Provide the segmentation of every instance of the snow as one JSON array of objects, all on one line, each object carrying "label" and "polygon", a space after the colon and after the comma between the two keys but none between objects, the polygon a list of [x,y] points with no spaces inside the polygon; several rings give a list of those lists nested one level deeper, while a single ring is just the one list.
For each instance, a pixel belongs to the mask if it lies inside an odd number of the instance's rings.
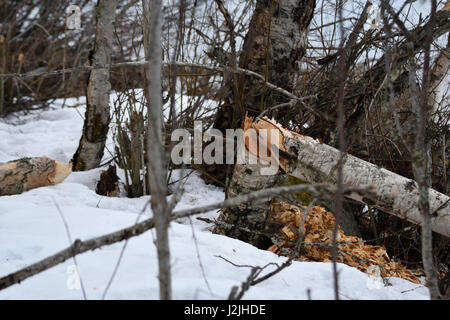
[{"label": "snow", "polygon": [[[55,253],[69,245],[68,237],[63,221],[55,203],[59,206],[68,226],[72,240],[79,239],[84,240],[118,230],[134,224],[149,196],[134,199],[101,197],[95,193],[95,185],[100,176],[101,168],[84,172],[74,172],[61,184],[36,189],[17,195],[0,197],[0,277],[8,274]],[[271,252],[258,249],[240,241],[211,233],[207,224],[192,217],[170,224],[170,241],[173,283],[173,295],[175,299],[226,299],[232,287],[245,281],[250,271],[249,267],[236,267],[225,260],[241,265],[264,266],[270,263],[282,264],[286,258],[277,256]],[[80,137],[84,112],[84,106],[70,107],[84,103],[83,99],[67,99],[65,108],[61,108],[62,101],[56,101],[54,109],[27,114],[16,114],[0,120],[0,163],[26,156],[39,156],[46,155],[57,160],[69,161],[77,146]],[[158,299],[157,259],[154,241],[155,236],[153,230],[129,241],[116,276],[106,296],[107,299]],[[331,263],[293,262],[293,264],[272,278],[253,287],[244,295],[244,299],[307,299],[308,288],[312,299],[334,299]],[[426,288],[398,278],[389,278],[391,286],[387,286],[354,268],[339,263],[340,294],[342,299],[428,299],[428,292]],[[82,291],[74,284],[74,263],[72,259],[0,292],[0,299],[83,299]],[[122,242],[77,256],[80,275],[88,299],[100,299],[115,267],[124,243]],[[176,210],[194,207],[224,200],[223,189],[205,184],[197,172],[191,172],[184,185],[184,193]],[[212,218],[217,217],[218,212],[214,211],[200,216]],[[262,275],[275,269],[272,265],[265,269]],[[151,211],[147,209],[142,218],[151,216]],[[111,147],[111,137],[107,145]],[[106,151],[105,159],[109,157]]]}]

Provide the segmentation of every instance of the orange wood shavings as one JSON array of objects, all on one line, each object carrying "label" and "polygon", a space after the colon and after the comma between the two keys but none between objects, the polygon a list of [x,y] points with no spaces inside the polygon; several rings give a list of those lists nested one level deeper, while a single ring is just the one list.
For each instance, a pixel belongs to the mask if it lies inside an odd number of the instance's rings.
[{"label": "orange wood shavings", "polygon": [[[254,123],[254,118],[246,116],[243,122],[244,140],[246,149],[251,153],[261,159],[267,160],[271,161],[272,148],[276,148],[281,151],[286,152],[284,144],[284,131],[288,132],[276,123],[266,118],[259,118]],[[280,161],[280,156],[275,159],[284,170],[286,170],[286,166],[285,161]],[[249,129],[255,130],[253,132]],[[262,146],[265,150],[261,149]]]},{"label": "orange wood shavings", "polygon": [[[338,245],[339,251],[338,258],[338,262],[344,263],[367,273],[373,273],[373,265],[379,268],[382,277],[397,277],[405,279],[418,284],[421,283],[417,275],[400,263],[390,259],[384,247],[365,244],[361,238],[353,236],[348,236],[338,227]],[[300,259],[308,261],[312,261],[331,262],[331,254],[330,247],[332,243],[332,234],[335,222],[334,215],[330,212],[319,206],[314,206],[309,212],[307,216],[303,227],[304,243],[300,252]],[[279,226],[279,237],[285,240],[273,245],[267,249],[280,255],[286,255],[282,248],[292,249],[295,245],[298,239],[300,222],[303,214],[303,210],[296,206],[283,202],[274,202],[271,206],[269,221],[270,224]]]}]

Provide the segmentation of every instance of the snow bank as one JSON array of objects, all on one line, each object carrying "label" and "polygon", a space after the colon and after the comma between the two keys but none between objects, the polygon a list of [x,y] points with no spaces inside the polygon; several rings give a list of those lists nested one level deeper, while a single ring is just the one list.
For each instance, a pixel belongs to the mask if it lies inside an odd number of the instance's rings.
[{"label": "snow bank", "polygon": [[[69,242],[61,217],[56,209],[55,202],[59,205],[69,227],[72,239],[88,239],[132,225],[148,200],[148,196],[135,199],[101,197],[94,192],[101,169],[84,172],[74,172],[61,184],[31,190],[19,195],[0,197],[0,276],[4,276],[48,256],[68,246]],[[170,224],[170,240],[173,282],[173,295],[175,299],[226,299],[232,286],[238,285],[247,278],[250,268],[232,266],[220,256],[238,265],[264,266],[270,263],[282,263],[287,259],[256,248],[240,241],[211,233],[205,223],[193,218]],[[18,116],[14,115],[0,121],[0,163],[26,156],[39,156],[46,155],[60,161],[69,161],[75,151],[81,134],[83,107],[58,109]],[[270,279],[253,287],[244,295],[244,299],[308,299],[306,290],[310,289],[312,299],[334,299],[331,263],[294,262],[291,266]],[[111,299],[158,299],[157,262],[153,231],[129,241],[121,265],[106,298]],[[378,279],[374,279],[354,268],[339,264],[340,293],[343,299],[428,299],[428,292],[426,288],[398,278],[389,279],[391,286],[384,286]],[[82,299],[82,292],[74,285],[73,260],[68,261],[0,292],[0,299]],[[81,277],[88,299],[100,299],[117,262],[123,243],[118,243],[77,257]],[[223,200],[225,195],[222,189],[205,184],[194,171],[189,176],[184,187],[185,192],[176,210]],[[215,211],[203,215],[212,219],[219,214]],[[70,98],[66,104],[71,105],[81,102]],[[271,272],[275,266],[269,266],[265,272]],[[147,218],[152,213],[148,210],[144,214]],[[113,147],[110,138],[106,146]]]}]

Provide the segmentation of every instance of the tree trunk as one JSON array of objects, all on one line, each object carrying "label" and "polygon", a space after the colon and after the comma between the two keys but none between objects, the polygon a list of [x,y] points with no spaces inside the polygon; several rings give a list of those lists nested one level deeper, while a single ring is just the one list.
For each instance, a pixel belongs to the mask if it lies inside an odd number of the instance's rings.
[{"label": "tree trunk", "polygon": [[161,5],[161,0],[143,0],[144,22],[144,41],[146,58],[149,62],[146,72],[148,98],[147,102],[148,120],[147,134],[148,177],[151,194],[151,205],[155,221],[156,235],[156,243],[158,258],[158,272],[160,300],[168,300],[172,299],[170,250],[168,233],[170,212],[166,199],[167,193],[167,171],[164,146],[163,134],[162,94],[161,90],[162,76],[161,72],[162,62],[161,28],[163,19]]},{"label": "tree trunk", "polygon": [[[299,0],[295,1],[283,0],[277,2],[258,0],[250,24],[249,30],[245,39],[239,63],[240,67],[254,71],[267,77],[267,81],[292,92],[294,87],[295,75],[299,71],[298,62],[305,55],[310,22],[312,18],[315,6],[315,0]],[[222,130],[240,127],[245,113],[252,115],[258,114],[265,109],[284,102],[285,98],[274,92],[266,91],[265,85],[247,77],[240,77],[238,83],[232,83],[234,95],[222,105],[215,123],[215,128]],[[268,244],[265,237],[242,231],[242,228],[248,228],[256,232],[264,230],[267,216],[269,211],[270,201],[265,200],[255,205],[246,205],[224,210],[218,219],[232,228],[216,227],[215,232],[223,234],[243,240],[258,247],[267,248]],[[276,175],[260,175],[261,164],[236,164],[226,191],[226,196],[231,197],[244,192],[248,192],[273,186],[276,181]]]},{"label": "tree trunk", "polygon": [[71,164],[53,160],[47,157],[39,157],[35,158],[24,158],[6,163],[0,165],[0,196],[19,194],[23,192],[34,188],[56,184],[62,182],[71,172]]},{"label": "tree trunk", "polygon": [[89,64],[100,68],[90,71],[89,81],[87,91],[87,103],[82,135],[78,148],[73,157],[73,171],[79,171],[89,170],[98,166],[102,159],[110,121],[109,94],[111,87],[109,80],[109,68],[113,37],[113,25],[115,18],[116,4],[116,0],[98,0],[96,8],[96,19],[97,23],[95,43],[91,60]]},{"label": "tree trunk", "polygon": [[449,74],[450,66],[450,32],[448,35],[446,48],[443,48],[435,62],[430,74],[430,78],[429,95],[428,106],[431,108],[430,113],[433,117],[438,110],[439,105],[445,93],[446,84],[448,86],[446,79]]},{"label": "tree trunk", "polygon": [[[366,195],[362,195],[358,192],[350,193],[347,197],[358,202],[370,205],[383,211],[392,214],[416,224],[422,225],[423,217],[419,211],[418,204],[420,194],[418,184],[413,180],[406,178],[348,154],[347,153],[343,165],[343,184],[348,188],[353,187],[359,189],[371,187],[372,191]],[[274,121],[264,119],[264,122],[269,122],[273,127],[277,127],[283,137],[282,142],[276,147],[286,152],[280,155],[280,165],[287,174],[311,183],[325,183],[336,184],[337,178],[337,169],[340,151],[332,147],[306,136],[301,135],[283,128]],[[429,204],[432,217],[431,226],[432,230],[450,238],[450,197],[429,188]]]}]

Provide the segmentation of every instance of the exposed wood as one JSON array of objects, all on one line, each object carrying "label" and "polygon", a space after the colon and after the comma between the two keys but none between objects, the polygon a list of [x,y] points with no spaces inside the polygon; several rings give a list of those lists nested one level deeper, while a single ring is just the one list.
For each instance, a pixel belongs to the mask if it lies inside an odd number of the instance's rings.
[{"label": "exposed wood", "polygon": [[[346,197],[362,203],[368,204],[381,210],[421,226],[423,220],[418,208],[419,194],[418,184],[413,180],[409,179],[348,154],[346,154],[343,166],[343,182],[346,187],[362,188],[372,186],[374,187],[374,193],[366,197],[359,194],[347,194]],[[280,167],[288,174],[311,183],[326,183],[335,184],[337,180],[337,166],[339,158],[339,150],[322,143],[310,137],[301,135],[284,128],[273,120],[259,119],[256,123],[269,121],[272,127],[276,126],[283,136],[283,144],[278,148],[285,149],[286,153],[280,155]],[[450,238],[450,197],[429,188],[429,196],[430,210],[433,214],[431,225],[432,230]]]},{"label": "exposed wood", "polygon": [[72,171],[72,164],[58,161],[45,157],[37,157],[33,158],[24,158],[0,164],[0,196],[19,194],[30,189],[57,184],[63,181]]}]

